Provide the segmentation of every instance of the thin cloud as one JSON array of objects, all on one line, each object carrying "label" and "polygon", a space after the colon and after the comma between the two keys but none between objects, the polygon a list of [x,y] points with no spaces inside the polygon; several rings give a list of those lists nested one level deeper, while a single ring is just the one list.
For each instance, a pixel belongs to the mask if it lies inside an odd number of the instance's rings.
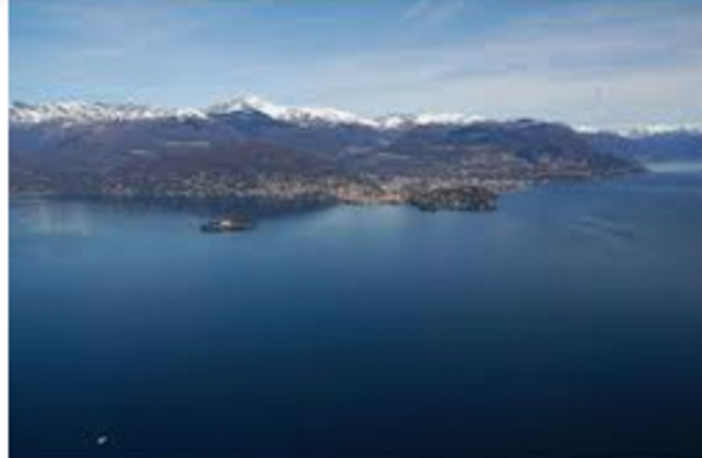
[{"label": "thin cloud", "polygon": [[455,0],[420,0],[378,8],[361,35],[347,14],[361,10],[326,10],[329,21],[317,34],[330,38],[319,45],[310,41],[308,10],[292,8],[258,9],[250,2],[236,2],[237,8],[224,5],[225,0],[156,0],[148,7],[126,0],[126,6],[82,0],[67,0],[67,6],[46,0],[35,7],[34,20],[43,24],[41,41],[22,31],[24,15],[18,14],[11,49],[11,90],[14,98],[70,97],[121,100],[126,98],[162,104],[199,106],[239,92],[264,94],[281,103],[334,106],[363,114],[381,114],[387,111],[462,111],[494,117],[531,116],[599,126],[654,122],[697,122],[702,116],[699,82],[702,78],[702,6],[692,7],[689,3],[646,0],[616,4],[591,0],[562,2],[502,0],[490,4]]},{"label": "thin cloud", "polygon": [[406,23],[418,23],[430,25],[438,25],[450,20],[463,11],[466,5],[462,0],[420,0],[408,8],[402,15],[402,21]]}]

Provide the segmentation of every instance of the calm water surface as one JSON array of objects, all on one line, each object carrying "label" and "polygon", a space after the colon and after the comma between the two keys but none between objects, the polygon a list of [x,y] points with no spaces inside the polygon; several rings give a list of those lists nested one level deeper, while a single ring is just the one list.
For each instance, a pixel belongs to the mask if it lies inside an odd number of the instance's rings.
[{"label": "calm water surface", "polygon": [[401,207],[339,207],[264,218],[255,231],[234,235],[203,235],[197,230],[203,216],[188,212],[83,203],[17,199],[10,208],[11,444],[13,456],[418,456],[641,456],[702,457],[702,173],[648,175],[602,183],[555,185],[506,197],[494,214],[445,213],[427,214]]}]

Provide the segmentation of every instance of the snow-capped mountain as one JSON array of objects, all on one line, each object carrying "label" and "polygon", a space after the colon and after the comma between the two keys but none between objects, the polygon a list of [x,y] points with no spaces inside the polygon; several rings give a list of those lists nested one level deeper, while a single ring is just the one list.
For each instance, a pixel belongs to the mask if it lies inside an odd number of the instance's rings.
[{"label": "snow-capped mountain", "polygon": [[74,101],[56,102],[39,104],[13,103],[10,108],[10,123],[17,125],[28,125],[46,123],[56,123],[64,125],[76,125],[96,123],[148,120],[171,118],[187,119],[192,118],[201,119],[239,113],[253,113],[262,114],[274,120],[292,124],[302,127],[327,126],[357,126],[381,130],[392,130],[437,124],[456,125],[465,125],[484,119],[479,117],[458,113],[397,114],[373,118],[360,116],[350,112],[332,108],[316,107],[302,107],[278,105],[258,97],[246,96],[215,104],[202,110],[196,109],[169,109],[136,104],[115,104]]},{"label": "snow-capped mountain", "polygon": [[[279,145],[297,150],[322,151],[336,155],[378,150],[396,144],[407,152],[420,150],[422,145],[436,144],[436,136],[443,137],[447,132],[459,130],[480,133],[469,140],[474,143],[493,137],[506,138],[506,132],[514,126],[531,131],[541,131],[544,123],[532,120],[494,121],[459,113],[396,114],[371,118],[332,108],[300,107],[279,105],[257,97],[237,97],[202,109],[179,109],[155,107],[131,103],[117,104],[72,101],[37,104],[13,103],[10,108],[11,150],[56,150],[63,149],[93,151],[97,149],[130,151],[157,150],[164,145],[190,145],[195,144],[228,145],[232,142],[255,142]],[[579,127],[574,130],[595,150],[604,154],[644,161],[654,159],[702,158],[702,128],[690,126],[651,125],[616,131]],[[453,138],[461,137],[465,132],[453,132]]]},{"label": "snow-capped mountain", "polygon": [[352,113],[332,108],[304,107],[294,107],[278,105],[257,97],[248,96],[234,99],[228,102],[216,104],[205,110],[206,113],[217,115],[250,111],[262,113],[276,120],[304,126],[323,124],[340,125],[338,124],[359,125],[377,128],[378,124],[375,120],[356,115]]},{"label": "snow-capped mountain", "polygon": [[632,139],[672,134],[683,134],[702,135],[702,123],[698,124],[659,124],[647,124],[632,126],[624,128],[612,129],[605,129],[587,125],[574,126],[574,130],[584,134],[610,134]]},{"label": "snow-capped mountain", "polygon": [[420,114],[365,118],[336,109],[280,106],[258,98],[242,97],[200,110],[165,109],[132,104],[113,105],[100,103],[68,102],[33,105],[14,103],[10,110],[9,148],[13,189],[17,192],[45,192],[72,195],[95,195],[212,196],[253,190],[289,196],[302,192],[314,195],[340,193],[358,200],[357,189],[345,186],[351,182],[373,194],[379,192],[373,180],[429,180],[438,184],[455,179],[524,181],[548,173],[555,177],[607,174],[636,168],[632,161],[601,153],[589,138],[561,124],[533,120],[489,121],[460,114]]},{"label": "snow-capped mountain", "polygon": [[120,104],[92,103],[77,101],[68,101],[39,104],[28,104],[20,102],[14,102],[10,108],[10,123],[17,125],[26,125],[48,123],[55,123],[66,125],[132,121],[173,117],[181,118],[192,117],[204,117],[203,113],[197,110],[169,109],[158,108],[136,104]]},{"label": "snow-capped mountain", "polygon": [[702,134],[702,126],[697,126],[689,124],[678,125],[664,124],[652,124],[648,125],[638,126],[626,129],[618,130],[617,133],[623,136],[633,138],[679,133],[698,134]]},{"label": "snow-capped mountain", "polygon": [[419,126],[442,125],[468,125],[475,122],[485,121],[485,118],[478,116],[472,116],[460,113],[424,113],[420,114],[396,114],[379,117],[376,121],[379,127],[385,129],[400,129]]},{"label": "snow-capped mountain", "polygon": [[[192,119],[206,120],[211,118],[230,114],[253,113],[265,116],[273,120],[301,127],[334,126],[357,126],[383,131],[404,130],[420,126],[442,125],[449,126],[459,126],[486,121],[483,117],[461,113],[417,113],[393,114],[372,118],[333,108],[313,107],[303,107],[280,105],[255,96],[241,96],[225,102],[214,104],[204,109],[184,108],[177,109],[157,107],[132,103],[116,104],[97,102],[68,101],[33,104],[14,102],[10,108],[10,123],[14,125],[29,125],[47,123],[55,123],[63,125],[83,125],[95,123],[117,122],[166,119],[171,118],[183,120]],[[637,138],[678,133],[702,135],[702,125],[680,125],[652,124],[616,130],[599,129],[589,126],[577,126],[576,130],[585,134],[608,133],[628,138]]]},{"label": "snow-capped mountain", "polygon": [[247,96],[243,97],[238,97],[228,101],[215,104],[204,110],[207,115],[220,115],[246,111],[254,111],[263,113],[273,118],[284,116],[286,108],[272,103],[260,98],[253,96]]}]

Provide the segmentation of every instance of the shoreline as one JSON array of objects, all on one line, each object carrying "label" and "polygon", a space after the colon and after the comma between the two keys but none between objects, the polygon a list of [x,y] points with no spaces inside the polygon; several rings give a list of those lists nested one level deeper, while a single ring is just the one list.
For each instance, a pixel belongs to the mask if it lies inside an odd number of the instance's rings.
[{"label": "shoreline", "polygon": [[[607,182],[628,176],[655,173],[660,173],[647,169],[590,177],[560,177],[535,180],[518,180],[508,183],[502,181],[495,192],[494,182],[489,186],[467,184],[463,185],[434,186],[421,191],[404,191],[401,196],[394,194],[398,198],[360,199],[356,200],[340,198],[331,195],[302,195],[296,196],[262,195],[254,193],[215,196],[173,195],[97,194],[63,193],[43,191],[9,191],[9,201],[46,201],[91,203],[113,205],[135,208],[158,208],[208,212],[215,210],[222,212],[244,208],[253,208],[282,212],[309,209],[318,209],[339,206],[369,207],[376,206],[405,206],[428,212],[443,211],[485,211],[466,208],[431,208],[423,209],[414,199],[418,195],[436,192],[462,190],[476,190],[490,194],[493,204],[498,204],[503,197],[530,191],[559,183],[582,184],[593,184]],[[499,210],[499,205],[489,210]]]}]

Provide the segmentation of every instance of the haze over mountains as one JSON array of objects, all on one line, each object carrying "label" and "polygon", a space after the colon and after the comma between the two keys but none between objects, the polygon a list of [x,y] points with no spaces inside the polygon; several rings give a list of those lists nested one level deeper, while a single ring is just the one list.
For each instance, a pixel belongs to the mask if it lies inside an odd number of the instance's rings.
[{"label": "haze over mountains", "polygon": [[242,97],[204,109],[164,109],[139,105],[74,102],[38,104],[14,103],[10,109],[11,184],[13,191],[89,195],[218,197],[236,195],[256,195],[286,199],[312,196],[352,202],[404,201],[413,190],[456,186],[477,185],[500,191],[545,179],[604,176],[638,169],[639,159],[701,157],[702,132],[694,130],[630,134],[576,130],[564,124],[526,119],[497,121],[461,114],[409,114],[367,118],[336,109],[285,107],[253,97]]}]

